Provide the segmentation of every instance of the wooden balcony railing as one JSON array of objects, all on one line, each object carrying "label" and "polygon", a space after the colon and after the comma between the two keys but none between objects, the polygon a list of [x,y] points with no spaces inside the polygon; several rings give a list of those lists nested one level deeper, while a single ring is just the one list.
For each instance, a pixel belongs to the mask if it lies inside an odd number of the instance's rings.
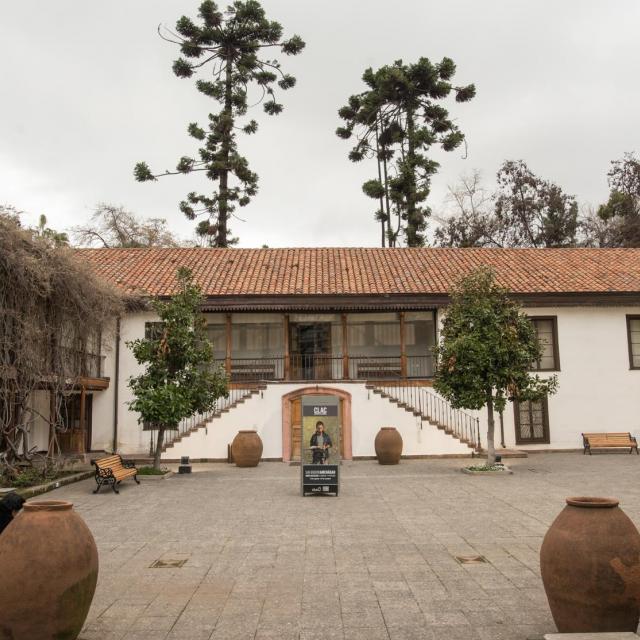
[{"label": "wooden balcony railing", "polygon": [[412,378],[429,378],[433,376],[433,357],[429,355],[423,356],[333,356],[322,354],[290,354],[288,359],[282,356],[263,358],[236,358],[216,360],[216,365],[227,369],[232,382],[262,381],[303,380],[393,380]]},{"label": "wooden balcony railing", "polygon": [[104,366],[105,356],[103,355],[62,348],[62,356],[65,361],[65,366],[71,375],[75,376],[91,378],[101,378],[104,374]]}]

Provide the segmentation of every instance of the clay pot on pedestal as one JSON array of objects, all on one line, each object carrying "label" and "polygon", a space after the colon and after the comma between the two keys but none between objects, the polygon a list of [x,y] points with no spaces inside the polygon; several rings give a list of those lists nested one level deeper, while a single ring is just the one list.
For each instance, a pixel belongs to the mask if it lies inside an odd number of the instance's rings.
[{"label": "clay pot on pedestal", "polygon": [[632,522],[618,506],[616,499],[589,497],[574,497],[566,499],[567,505],[554,521],[544,538],[540,553],[541,575],[553,617],[559,633],[636,632],[640,615],[640,535]]},{"label": "clay pot on pedestal", "polygon": [[25,503],[23,511],[17,515],[0,536],[0,637],[15,640],[75,640],[80,632],[87,616],[95,591],[98,573],[98,554],[94,539],[88,527],[69,502],[49,500]]},{"label": "clay pot on pedestal", "polygon": [[263,446],[262,440],[255,430],[240,430],[234,439],[231,446],[233,459],[237,467],[254,467],[258,465],[262,456]]},{"label": "clay pot on pedestal", "polygon": [[376,455],[380,464],[385,465],[393,465],[398,464],[402,453],[403,445],[402,437],[395,427],[382,427],[376,436],[374,443]]}]

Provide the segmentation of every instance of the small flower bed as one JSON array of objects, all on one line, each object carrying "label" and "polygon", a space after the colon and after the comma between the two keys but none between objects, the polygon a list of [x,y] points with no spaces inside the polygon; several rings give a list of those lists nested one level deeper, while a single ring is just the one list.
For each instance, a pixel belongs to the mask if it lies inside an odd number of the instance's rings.
[{"label": "small flower bed", "polygon": [[504,465],[500,464],[486,465],[470,466],[465,468],[469,470],[475,472],[496,471],[505,471]]},{"label": "small flower bed", "polygon": [[138,469],[138,475],[164,475],[169,472],[168,468],[164,467],[157,469],[151,466],[144,466],[139,468]]}]

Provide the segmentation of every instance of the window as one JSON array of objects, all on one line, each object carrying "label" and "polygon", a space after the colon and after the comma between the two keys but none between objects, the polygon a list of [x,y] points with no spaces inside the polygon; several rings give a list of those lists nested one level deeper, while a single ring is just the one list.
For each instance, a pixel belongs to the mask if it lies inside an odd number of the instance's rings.
[{"label": "window", "polygon": [[282,356],[283,351],[283,323],[264,322],[258,323],[232,323],[232,353],[235,358],[270,358]]},{"label": "window", "polygon": [[550,442],[549,431],[548,404],[546,396],[544,399],[536,401],[514,401],[516,436],[516,444],[531,444],[542,443],[547,444]]},{"label": "window", "polygon": [[539,371],[560,371],[557,331],[557,319],[554,315],[553,317],[529,317],[534,327],[536,335],[542,346],[542,353],[540,359],[536,362],[532,363],[532,369]]},{"label": "window", "polygon": [[207,339],[211,342],[213,349],[213,356],[214,360],[224,360],[226,357],[226,324],[207,324]]},{"label": "window", "polygon": [[630,367],[632,369],[640,369],[640,316],[627,315],[627,330]]},{"label": "window", "polygon": [[433,377],[433,349],[436,339],[434,312],[408,312],[405,316],[405,350],[407,357],[407,377]]},{"label": "window", "polygon": [[145,339],[152,340],[158,340],[161,338],[163,329],[164,323],[160,322],[145,322]]}]

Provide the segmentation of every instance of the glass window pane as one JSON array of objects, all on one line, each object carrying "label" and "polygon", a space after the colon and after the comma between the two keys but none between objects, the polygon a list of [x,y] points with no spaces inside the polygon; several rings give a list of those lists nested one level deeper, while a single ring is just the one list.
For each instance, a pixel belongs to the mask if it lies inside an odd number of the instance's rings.
[{"label": "glass window pane", "polygon": [[281,323],[237,323],[232,325],[232,358],[264,358],[281,356],[283,352],[283,328]]},{"label": "glass window pane", "polygon": [[631,366],[634,368],[640,368],[640,318],[628,318],[628,334],[631,358]]},{"label": "glass window pane", "polygon": [[359,356],[398,356],[400,352],[400,326],[399,321],[391,322],[383,322],[372,321],[368,322],[349,323],[347,328],[349,349],[350,355]]},{"label": "glass window pane", "polygon": [[219,360],[226,358],[226,326],[218,324],[209,324],[207,327],[207,336],[213,347],[213,355],[214,359]]},{"label": "glass window pane", "polygon": [[553,370],[557,369],[557,364],[555,358],[555,354],[554,341],[555,337],[554,332],[554,321],[551,319],[541,319],[531,318],[535,329],[536,335],[541,343],[542,352],[540,360],[532,365],[532,370]]},{"label": "glass window pane", "polygon": [[519,429],[518,438],[522,443],[526,442],[545,441],[546,438],[545,427],[546,403],[544,400],[534,401],[524,401],[518,402],[518,407]]}]

